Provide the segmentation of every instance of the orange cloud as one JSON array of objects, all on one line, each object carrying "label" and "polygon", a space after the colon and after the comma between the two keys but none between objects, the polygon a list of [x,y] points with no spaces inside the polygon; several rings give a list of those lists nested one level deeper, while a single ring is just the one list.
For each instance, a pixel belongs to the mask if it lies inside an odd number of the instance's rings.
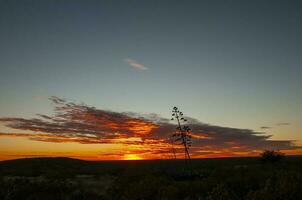
[{"label": "orange cloud", "polygon": [[[173,150],[178,158],[183,158],[183,152],[182,146],[176,144],[172,147],[169,137],[175,130],[175,125],[171,123],[168,119],[162,118],[157,115],[142,115],[135,113],[121,113],[98,109],[81,104],[77,104],[55,97],[50,97],[55,107],[53,116],[38,114],[38,118],[29,119],[21,118],[0,118],[0,122],[4,123],[8,127],[15,130],[22,131],[24,133],[8,133],[4,132],[0,133],[0,137],[22,137],[30,140],[42,142],[63,143],[98,144],[119,144],[119,152],[116,153],[112,152],[108,153],[103,151],[95,158],[108,159],[125,159],[127,155],[134,155],[142,159],[151,159],[170,158]],[[257,155],[261,150],[268,149],[277,149],[286,151],[291,153],[298,152],[301,148],[297,146],[291,141],[283,140],[279,141],[271,140],[270,137],[261,133],[246,129],[238,129],[211,125],[199,122],[198,120],[188,118],[188,124],[191,128],[192,145],[190,152],[193,158],[204,157],[246,156]]]}]

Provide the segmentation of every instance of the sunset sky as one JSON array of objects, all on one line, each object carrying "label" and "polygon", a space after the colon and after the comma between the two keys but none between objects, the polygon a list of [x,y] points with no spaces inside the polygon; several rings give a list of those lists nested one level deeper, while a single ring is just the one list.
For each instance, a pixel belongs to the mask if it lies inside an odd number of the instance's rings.
[{"label": "sunset sky", "polygon": [[[233,156],[255,156],[265,149],[281,150],[288,154],[302,154],[302,17],[302,2],[297,0],[287,1],[280,0],[190,1],[169,0],[157,1],[101,1],[97,0],[79,1],[1,0],[0,5],[0,160],[12,159],[25,157],[64,156],[92,160],[131,159],[166,159],[172,157],[169,137],[176,129],[175,123],[170,120],[173,106],[177,106],[185,115],[192,130],[192,145],[190,152],[193,158]],[[183,157],[181,146],[176,146],[178,159]]]}]

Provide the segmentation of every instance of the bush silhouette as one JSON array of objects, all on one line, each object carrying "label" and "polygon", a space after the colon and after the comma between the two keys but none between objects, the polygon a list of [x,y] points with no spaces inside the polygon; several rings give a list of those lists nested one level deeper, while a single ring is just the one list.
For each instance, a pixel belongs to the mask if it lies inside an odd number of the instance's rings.
[{"label": "bush silhouette", "polygon": [[266,150],[262,153],[261,154],[261,161],[265,163],[275,163],[284,159],[285,155],[281,152],[272,150]]}]

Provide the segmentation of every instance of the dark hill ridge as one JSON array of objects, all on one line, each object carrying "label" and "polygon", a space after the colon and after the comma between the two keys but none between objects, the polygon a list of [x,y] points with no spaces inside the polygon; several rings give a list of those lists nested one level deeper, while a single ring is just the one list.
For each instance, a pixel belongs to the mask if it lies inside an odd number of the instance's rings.
[{"label": "dark hill ridge", "polygon": [[111,164],[113,163],[107,162],[99,162],[87,161],[76,159],[61,157],[43,157],[41,158],[25,158],[13,160],[1,161],[0,164],[0,175],[27,176],[39,176],[43,175],[50,176],[59,176],[63,178],[66,177],[73,176],[79,174],[98,174],[111,173],[112,170],[116,170],[116,167]]},{"label": "dark hill ridge", "polygon": [[[73,177],[77,175],[113,175],[126,170],[139,170],[143,169],[143,171],[153,170],[158,171],[169,171],[172,169],[182,168],[184,164],[183,160],[151,160],[129,161],[87,161],[63,157],[44,157],[40,158],[25,158],[13,160],[0,161],[0,176],[45,176],[66,178],[67,177]],[[242,158],[219,158],[197,159],[193,159],[191,163],[193,168],[198,170],[224,168],[239,168],[243,166],[254,166],[260,164],[259,158],[253,157],[246,158],[240,157]],[[302,156],[287,156],[284,164],[288,164],[293,163],[302,165]]]},{"label": "dark hill ridge", "polygon": [[88,161],[77,159],[65,157],[36,157],[32,158],[21,158],[17,159],[9,160],[0,161],[0,164],[16,164],[20,163],[24,164],[29,162],[31,163],[35,163],[52,162],[58,162],[56,163],[65,162],[70,162],[77,163],[81,162],[81,163],[86,162]]}]

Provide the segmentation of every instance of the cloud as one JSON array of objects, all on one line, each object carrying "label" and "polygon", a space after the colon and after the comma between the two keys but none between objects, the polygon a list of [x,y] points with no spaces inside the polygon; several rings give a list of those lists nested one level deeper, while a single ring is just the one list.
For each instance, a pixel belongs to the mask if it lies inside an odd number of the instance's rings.
[{"label": "cloud", "polygon": [[268,126],[262,126],[259,128],[264,129],[272,129],[272,127]]},{"label": "cloud", "polygon": [[[291,124],[287,122],[280,122],[282,123],[277,123],[274,125],[279,126],[287,126]],[[260,129],[273,129],[273,126],[261,126]]]},{"label": "cloud", "polygon": [[287,122],[281,122],[276,124],[278,126],[287,126],[291,124]]},{"label": "cloud", "polygon": [[[68,142],[74,142],[84,144],[116,144],[125,145],[130,153],[139,154],[145,158],[150,158],[169,157],[171,153],[171,146],[169,136],[175,132],[176,125],[171,123],[169,119],[163,118],[156,114],[141,114],[130,112],[116,112],[99,109],[82,104],[78,104],[56,97],[50,98],[54,106],[54,115],[50,116],[38,114],[38,118],[29,119],[21,118],[0,118],[0,122],[4,123],[8,127],[25,133],[0,133],[1,137],[24,137],[36,141],[61,143]],[[266,135],[261,132],[256,132],[252,130],[218,126],[204,123],[192,118],[186,117],[188,125],[192,128],[192,146],[190,150],[192,157],[200,157],[213,156],[217,157],[226,156],[241,156],[256,155],[264,149],[275,149],[291,151],[301,148],[294,145],[293,141],[287,140],[272,140],[270,135]],[[177,145],[175,147],[178,158],[183,155],[182,147]]]},{"label": "cloud", "polygon": [[147,70],[148,68],[143,65],[144,64],[139,63],[135,60],[128,58],[124,60],[124,61],[130,65],[130,66],[136,70]]}]

